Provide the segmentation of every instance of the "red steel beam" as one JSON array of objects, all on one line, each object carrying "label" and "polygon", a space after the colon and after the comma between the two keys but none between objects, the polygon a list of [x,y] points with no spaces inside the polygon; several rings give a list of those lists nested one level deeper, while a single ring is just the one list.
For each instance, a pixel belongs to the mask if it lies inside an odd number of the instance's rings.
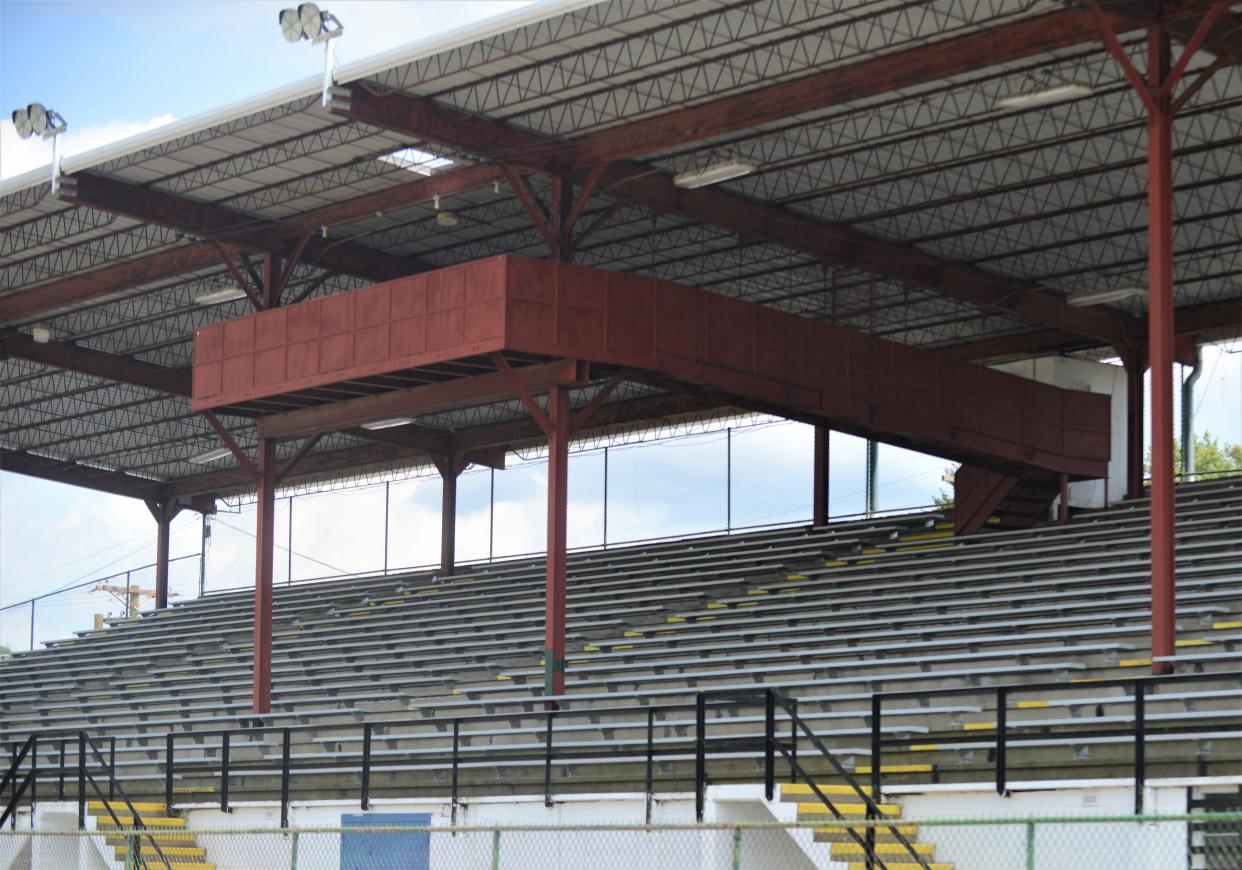
[{"label": "red steel beam", "polygon": [[1068,9],[1003,24],[985,30],[886,53],[878,53],[860,61],[696,105],[625,123],[623,127],[596,132],[569,141],[568,148],[556,155],[564,170],[586,166],[596,162],[625,160],[841,104],[871,98],[914,86],[1094,40],[1096,32],[1093,18],[1088,12]]},{"label": "red steel beam", "polygon": [[[218,256],[210,245],[190,245],[148,255],[72,277],[36,286],[0,300],[0,324],[34,317],[56,309],[120,292],[131,287],[219,265]],[[408,207],[440,195],[449,195],[478,187],[500,177],[499,169],[478,166],[402,184],[319,208],[277,224],[278,235],[286,242],[304,232],[387,211]],[[369,248],[345,246],[328,257],[330,263],[347,274],[363,274],[362,270],[374,269]],[[311,239],[305,256],[311,263],[327,243]]]},{"label": "red steel beam", "polygon": [[166,487],[162,482],[134,476],[118,470],[107,470],[78,464],[72,461],[39,456],[26,451],[0,448],[0,470],[120,496],[139,499],[164,498]]},{"label": "red steel beam", "polygon": [[[469,406],[488,404],[511,398],[513,394],[510,380],[504,372],[493,372],[276,414],[261,418],[256,426],[260,438],[287,439],[352,428],[370,422],[417,414],[430,414]],[[513,370],[513,376],[530,391],[543,392],[558,384],[586,385],[587,381],[582,366],[571,359],[557,362],[533,365]]]},{"label": "red steel beam", "polygon": [[[432,444],[402,443],[394,437],[402,429],[393,429],[366,434],[378,443],[365,446],[308,455],[286,479],[290,480],[375,464],[417,460],[446,450],[445,442],[438,440]],[[584,431],[598,431],[609,427],[637,425],[650,421],[716,410],[720,404],[695,395],[681,394],[663,394],[605,404],[594,416]],[[453,448],[470,452],[502,445],[521,445],[544,440],[544,433],[530,417],[521,417],[513,420],[458,431],[453,437]],[[249,490],[254,487],[254,478],[239,468],[210,472],[168,482],[168,492],[180,495]],[[350,434],[362,434],[355,430],[348,430]]]},{"label": "red steel beam", "polygon": [[166,250],[66,278],[38,285],[0,298],[0,323],[10,323],[35,317],[48,312],[111,295],[132,287],[174,276],[220,265],[218,256],[210,245],[187,245]]},{"label": "red steel beam", "polygon": [[[825,262],[918,286],[988,309],[1012,314],[1025,320],[1088,336],[1101,343],[1117,346],[1128,344],[1136,327],[1132,318],[1102,310],[1078,310],[1034,284],[989,273],[973,266],[943,259],[910,246],[870,237],[847,226],[813,218],[787,208],[754,200],[718,188],[678,189],[671,177],[654,166],[633,162],[610,163],[599,176],[599,186],[611,195],[662,212],[678,213],[749,239],[757,239],[812,255]],[[395,94],[378,96],[355,86],[349,108],[334,110],[357,121],[491,157],[527,169],[558,174],[565,163],[573,164],[572,146],[437,105],[427,99]],[[592,172],[576,168],[568,176],[583,184]]]},{"label": "red steel beam", "polygon": [[[61,198],[71,203],[117,214],[134,220],[166,227],[263,252],[279,247],[291,254],[298,245],[292,241],[308,229],[319,228],[298,226],[297,230],[226,208],[95,174],[79,173],[67,179]],[[386,280],[425,269],[424,264],[345,241],[315,238],[307,240],[302,256],[303,261],[377,281]]]},{"label": "red steel beam", "polygon": [[75,372],[170,394],[189,397],[191,388],[191,372],[187,369],[177,369],[144,362],[133,357],[106,353],[67,342],[38,343],[24,334],[12,334],[0,338],[0,357],[9,357],[35,362],[63,370]]}]

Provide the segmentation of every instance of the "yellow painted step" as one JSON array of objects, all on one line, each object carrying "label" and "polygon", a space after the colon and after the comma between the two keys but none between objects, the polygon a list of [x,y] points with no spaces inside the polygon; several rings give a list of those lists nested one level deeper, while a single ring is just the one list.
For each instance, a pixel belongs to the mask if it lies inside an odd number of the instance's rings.
[{"label": "yellow painted step", "polygon": [[[809,783],[785,783],[780,785],[781,800],[799,800],[804,798],[814,801],[818,801],[815,792]],[[852,795],[856,797],[857,793],[851,786],[844,784],[817,784],[820,793],[827,795]],[[870,794],[870,786],[861,786],[864,793]]]},{"label": "yellow painted step", "polygon": [[[929,774],[934,772],[934,766],[930,764],[897,764],[893,765],[883,764],[881,768],[881,774]],[[860,765],[855,768],[854,773],[859,776],[869,776],[872,772],[872,765]]]},{"label": "yellow painted step", "polygon": [[[865,839],[867,831],[867,827],[852,827],[840,825],[833,825],[814,828],[814,841],[819,842],[855,842],[850,832],[852,831]],[[896,838],[891,829],[879,826],[876,830],[876,842],[896,842]],[[897,825],[896,830],[908,840],[913,840],[917,835],[918,825]]]},{"label": "yellow painted step", "polygon": [[[856,842],[835,843],[832,847],[832,855],[834,859],[851,857],[866,854],[863,845]],[[882,856],[909,857],[909,852],[904,844],[897,842],[876,842],[875,847],[876,854]],[[910,844],[917,854],[924,857],[931,856],[934,852],[935,848],[934,844],[914,842]]]},{"label": "yellow painted step", "polygon": [[[106,802],[99,800],[89,800],[86,805],[91,814],[106,813],[108,806],[119,815],[129,813],[128,805],[123,802],[117,801]],[[155,816],[167,817],[166,805],[162,803],[150,802],[133,802],[132,806],[137,813],[144,817],[149,813]]]},{"label": "yellow painted step", "polygon": [[[885,862],[885,867],[889,870],[925,870],[924,865],[912,862],[895,862],[890,860]],[[935,862],[930,862],[925,866],[930,870],[953,870],[953,865],[949,863]],[[862,860],[857,862],[848,862],[847,866],[848,870],[866,870],[867,866]]]},{"label": "yellow painted step", "polygon": [[1242,621],[1234,621],[1222,621],[1214,622],[1212,626],[1213,630],[1221,630],[1242,628]]},{"label": "yellow painted step", "polygon": [[[152,816],[141,816],[142,825],[151,828],[183,828],[187,825],[185,818],[176,818]],[[97,821],[97,828],[101,830],[107,829],[116,830],[116,825],[110,815],[106,815]],[[135,824],[134,817],[126,814],[116,813],[117,819],[122,827],[131,827]]]},{"label": "yellow painted step", "polygon": [[[206,855],[205,848],[198,846],[179,846],[160,844],[158,852],[152,844],[143,837],[140,846],[141,855],[155,857],[161,853],[169,859],[182,858],[190,858],[205,859]],[[126,854],[126,846],[118,844],[115,848],[118,860],[123,860]]]},{"label": "yellow painted step", "polygon": [[[798,819],[801,820],[805,817],[835,817],[830,809],[824,804],[818,803],[802,802],[798,804],[797,813]],[[867,811],[866,805],[860,803],[834,803],[835,809],[845,817],[864,817]],[[895,819],[901,816],[901,808],[898,804],[878,804],[880,811],[885,817]]]},{"label": "yellow painted step", "polygon": [[[163,846],[167,841],[170,845],[183,844],[193,845],[196,841],[196,836],[194,832],[186,831],[155,831],[148,834]],[[113,846],[124,845],[127,836],[117,833],[110,833],[104,838],[108,845]],[[146,840],[148,833],[142,836]]]}]

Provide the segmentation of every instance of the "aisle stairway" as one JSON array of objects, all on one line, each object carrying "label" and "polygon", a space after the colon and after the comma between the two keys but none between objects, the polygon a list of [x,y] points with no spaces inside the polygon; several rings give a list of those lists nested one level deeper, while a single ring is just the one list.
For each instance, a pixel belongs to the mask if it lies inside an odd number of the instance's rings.
[{"label": "aisle stairway", "polygon": [[[805,783],[780,785],[780,800],[797,804],[799,822],[827,820],[838,823],[815,828],[815,842],[830,843],[830,856],[833,861],[846,863],[849,870],[866,870],[865,848],[853,835],[866,840],[867,826],[855,827],[842,823],[826,804],[822,803],[811,786]],[[890,827],[876,827],[875,852],[888,870],[953,870],[953,864],[934,861],[935,846],[918,842],[918,825],[900,823],[902,811],[901,804],[887,798],[878,807],[885,819],[895,821],[893,826],[910,845],[926,865],[917,862]],[[817,783],[816,787],[845,819],[865,819],[866,807],[851,786]],[[863,787],[864,792],[870,794],[870,789]]]},{"label": "aisle stairway", "polygon": [[[206,861],[206,849],[198,844],[195,833],[186,828],[186,819],[170,814],[164,803],[137,802],[132,805],[146,832],[135,841],[142,857],[154,866],[161,866],[160,855],[173,866],[173,870],[215,870],[215,865]],[[88,801],[88,813],[96,819],[96,830],[105,833],[107,845],[113,848],[116,860],[125,866],[132,866],[127,860],[135,822],[128,805],[120,801]],[[153,838],[159,845],[158,851],[152,843]]]}]

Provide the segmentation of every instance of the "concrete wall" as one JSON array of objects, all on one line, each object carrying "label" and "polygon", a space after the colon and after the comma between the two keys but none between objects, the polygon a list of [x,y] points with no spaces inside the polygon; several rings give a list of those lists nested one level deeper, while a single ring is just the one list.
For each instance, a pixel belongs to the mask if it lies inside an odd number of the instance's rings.
[{"label": "concrete wall", "polygon": [[[936,860],[950,862],[961,868],[1060,870],[1071,866],[1104,870],[1165,870],[1186,866],[1188,844],[1186,823],[1041,824],[1030,829],[1020,822],[1003,825],[948,827],[929,825],[920,826],[919,841],[936,844]],[[1002,798],[993,790],[945,790],[928,794],[899,796],[906,820],[931,819],[1018,819],[1035,816],[1083,817],[1098,816],[1125,816],[1133,813],[1134,795],[1131,788],[1096,786],[1080,788],[1018,792]],[[1187,812],[1185,788],[1147,788],[1144,807],[1148,814],[1177,814]],[[1033,850],[1033,863],[1028,863],[1028,849]]]},{"label": "concrete wall", "polygon": [[[1107,487],[1107,504],[1115,503],[1124,497],[1126,481],[1125,467],[1127,398],[1125,373],[1123,367],[1066,357],[1045,357],[1017,362],[996,364],[992,368],[1040,382],[1065,388],[1111,396],[1110,435],[1111,454]],[[1081,481],[1070,484],[1069,502],[1072,507],[1097,508],[1106,506],[1104,481]]]}]

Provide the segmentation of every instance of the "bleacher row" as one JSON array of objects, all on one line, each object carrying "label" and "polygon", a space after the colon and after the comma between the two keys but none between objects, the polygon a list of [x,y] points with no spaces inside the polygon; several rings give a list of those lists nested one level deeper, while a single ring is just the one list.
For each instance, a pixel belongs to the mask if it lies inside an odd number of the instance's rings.
[{"label": "bleacher row", "polygon": [[[1076,516],[1072,524],[954,538],[944,516],[928,514],[583,552],[570,556],[568,683],[554,731],[557,791],[593,791],[642,786],[649,709],[654,708],[657,788],[684,787],[692,769],[695,695],[700,691],[777,689],[798,700],[800,714],[845,763],[869,770],[870,700],[874,692],[944,689],[978,690],[966,694],[891,702],[884,707],[885,767],[895,778],[988,781],[996,718],[995,685],[1055,682],[1057,689],[1012,693],[1006,708],[1011,778],[1128,775],[1132,750],[1133,696],[1125,686],[1093,687],[1092,682],[1150,673],[1147,504],[1138,500]],[[373,724],[371,789],[376,793],[445,794],[454,720],[458,721],[463,792],[542,789],[547,720],[542,692],[543,561],[475,566],[458,577],[366,577],[280,588],[275,593],[273,708],[262,729],[231,734],[231,788],[236,799],[279,796],[280,727],[290,727],[294,795],[330,797],[358,795],[365,721]],[[247,592],[209,595],[0,661],[0,736],[7,744],[40,732],[40,769],[54,773],[62,739],[84,729],[99,741],[115,740],[118,777],[132,797],[164,795],[166,733],[177,733],[173,791],[184,801],[215,800],[223,731],[249,726],[252,595]],[[1192,682],[1166,681],[1148,689],[1146,713],[1148,775],[1242,773],[1242,480],[1186,484],[1178,491],[1178,670],[1209,674]],[[710,710],[712,781],[756,779],[760,753],[735,741],[763,734],[762,707],[721,704]]]}]

